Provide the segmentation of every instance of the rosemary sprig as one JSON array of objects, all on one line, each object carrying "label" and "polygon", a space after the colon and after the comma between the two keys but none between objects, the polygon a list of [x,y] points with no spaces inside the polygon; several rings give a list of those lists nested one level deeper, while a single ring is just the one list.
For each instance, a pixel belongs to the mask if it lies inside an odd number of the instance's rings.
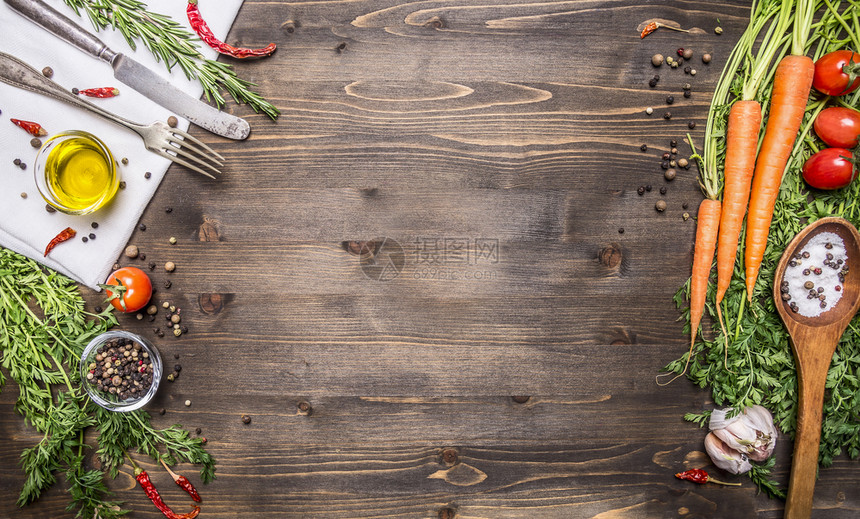
[{"label": "rosemary sprig", "polygon": [[[811,96],[795,146],[784,176],[775,208],[764,259],[751,306],[747,308],[743,266],[743,247],[739,248],[733,278],[722,304],[722,313],[726,318],[726,327],[714,326],[712,339],[700,338],[692,352],[687,377],[699,387],[710,389],[715,405],[740,408],[756,404],[768,407],[781,431],[792,437],[796,431],[797,374],[787,332],[777,313],[771,292],[775,268],[786,246],[803,227],[824,216],[841,216],[860,227],[860,183],[855,182],[843,189],[835,191],[811,191],[802,180],[801,169],[805,160],[822,146],[811,130],[816,115],[829,103],[857,107],[860,91],[837,100],[815,93]],[[827,379],[819,460],[822,466],[829,466],[835,457],[845,453],[852,458],[860,457],[860,318],[856,316],[843,336],[832,361]],[[760,61],[750,52],[728,67],[738,77],[721,79],[709,117],[706,137],[709,165],[715,172],[725,157],[725,125],[731,100],[724,89],[726,81],[732,81],[731,92],[736,99],[744,97],[744,84],[756,68],[763,78],[754,97],[762,103],[764,117],[768,114],[775,62]],[[805,51],[815,59],[830,51],[850,46],[860,35],[860,5],[852,1],[822,0],[806,3],[818,8],[818,16],[805,43]],[[765,463],[754,467],[749,476],[759,489],[774,497],[784,497],[784,492],[770,476],[776,461],[772,458]],[[689,333],[688,282],[677,291],[674,299],[685,325],[684,333]],[[718,322],[714,302],[715,286],[710,283],[706,309],[714,323]],[[689,352],[663,368],[669,372],[682,374]],[[684,419],[704,426],[710,414],[706,411],[702,413],[688,413]],[[773,43],[780,46],[776,60],[786,53],[790,42],[774,35]],[[811,7],[796,14],[809,19],[812,15]],[[791,39],[799,42],[803,35],[791,35]],[[751,24],[761,20],[754,13]]]},{"label": "rosemary sprig", "polygon": [[[127,512],[110,499],[104,476],[115,477],[122,462],[122,451],[135,449],[154,458],[169,462],[182,461],[200,464],[202,481],[207,482],[214,478],[215,461],[203,448],[202,440],[190,437],[179,425],[157,430],[150,423],[149,416],[141,410],[128,413],[113,413],[96,406],[80,387],[79,362],[84,346],[93,338],[118,322],[110,310],[97,315],[86,312],[83,299],[73,281],[7,249],[0,248],[0,368],[0,391],[6,380],[6,374],[18,385],[19,395],[14,407],[34,429],[44,435],[38,443],[22,452],[20,460],[26,478],[17,503],[23,506],[37,499],[43,491],[54,484],[57,472],[64,472],[71,496],[70,511],[77,510],[78,517],[116,518]],[[91,426],[98,429],[98,455],[101,462],[99,469],[86,469],[89,447],[84,440],[84,431]]]},{"label": "rosemary sprig", "polygon": [[64,0],[80,17],[82,9],[86,13],[97,31],[111,27],[121,33],[131,48],[136,49],[138,40],[151,51],[157,60],[164,63],[169,71],[177,64],[188,78],[198,80],[203,87],[206,100],[213,101],[219,109],[226,103],[221,93],[222,89],[226,90],[237,103],[247,103],[256,112],[263,112],[275,121],[280,112],[277,108],[251,89],[255,84],[239,77],[229,64],[205,58],[200,54],[197,36],[168,16],[149,11],[145,3],[137,0]]}]

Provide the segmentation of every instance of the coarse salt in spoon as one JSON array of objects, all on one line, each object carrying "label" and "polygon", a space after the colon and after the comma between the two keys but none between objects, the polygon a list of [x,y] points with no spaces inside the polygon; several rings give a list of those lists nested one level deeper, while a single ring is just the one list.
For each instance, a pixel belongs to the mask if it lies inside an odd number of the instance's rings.
[{"label": "coarse salt in spoon", "polygon": [[[797,426],[785,514],[786,519],[808,519],[811,514],[814,489],[818,463],[824,393],[827,373],[840,338],[860,306],[860,235],[855,227],[845,219],[829,217],[818,220],[801,231],[786,247],[775,272],[773,292],[777,309],[790,335],[797,371],[799,394],[797,409]],[[841,296],[833,306],[813,316],[803,315],[790,300],[784,300],[781,288],[788,268],[796,269],[800,266],[789,267],[798,252],[804,251],[813,239],[823,233],[831,233],[841,239],[845,255],[839,270],[847,269],[839,289]],[[805,265],[809,267],[828,269],[827,265]]]}]

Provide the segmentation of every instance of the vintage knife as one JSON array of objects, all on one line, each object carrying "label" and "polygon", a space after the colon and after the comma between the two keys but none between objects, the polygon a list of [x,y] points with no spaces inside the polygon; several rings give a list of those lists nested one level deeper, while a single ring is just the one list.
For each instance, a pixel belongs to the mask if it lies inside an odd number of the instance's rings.
[{"label": "vintage knife", "polygon": [[45,29],[91,55],[110,64],[114,70],[114,77],[164,107],[186,118],[193,123],[211,132],[231,139],[242,140],[248,137],[251,127],[244,119],[222,112],[198,99],[195,99],[172,85],[168,81],[133,59],[109,49],[101,40],[82,29],[65,16],[40,0],[4,0],[9,6]]}]

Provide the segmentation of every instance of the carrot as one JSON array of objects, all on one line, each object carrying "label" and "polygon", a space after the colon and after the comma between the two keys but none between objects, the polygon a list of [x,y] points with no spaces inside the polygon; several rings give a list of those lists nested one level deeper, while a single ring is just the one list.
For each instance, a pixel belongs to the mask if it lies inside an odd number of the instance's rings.
[{"label": "carrot", "polygon": [[777,198],[784,171],[802,121],[813,79],[814,65],[812,59],[803,55],[790,54],[781,59],[775,73],[771,98],[771,107],[765,132],[756,163],[752,184],[745,241],[745,261],[747,297],[750,301],[764,255],[775,203]]},{"label": "carrot", "polygon": [[750,186],[753,176],[761,117],[761,105],[755,100],[742,100],[734,103],[729,114],[727,125],[722,212],[719,227],[719,239],[717,251],[717,283],[716,298],[717,312],[721,313],[719,307],[732,279],[742,225],[750,194]]},{"label": "carrot", "polygon": [[692,353],[698,328],[701,322],[704,311],[708,282],[713,261],[721,215],[721,204],[719,200],[706,198],[700,204],[697,216],[697,227],[690,290],[691,349]]}]

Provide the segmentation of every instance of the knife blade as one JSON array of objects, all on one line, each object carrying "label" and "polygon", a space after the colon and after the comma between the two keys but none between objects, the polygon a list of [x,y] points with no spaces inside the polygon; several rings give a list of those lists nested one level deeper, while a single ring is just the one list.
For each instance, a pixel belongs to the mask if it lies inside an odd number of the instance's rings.
[{"label": "knife blade", "polygon": [[184,117],[193,123],[215,134],[237,140],[244,140],[250,134],[250,125],[244,119],[222,112],[198,99],[192,97],[174,86],[161,76],[126,55],[113,51],[99,39],[76,25],[73,21],[40,0],[3,0],[12,8],[35,23],[83,51],[111,65],[116,79],[134,89],[160,105]]}]

